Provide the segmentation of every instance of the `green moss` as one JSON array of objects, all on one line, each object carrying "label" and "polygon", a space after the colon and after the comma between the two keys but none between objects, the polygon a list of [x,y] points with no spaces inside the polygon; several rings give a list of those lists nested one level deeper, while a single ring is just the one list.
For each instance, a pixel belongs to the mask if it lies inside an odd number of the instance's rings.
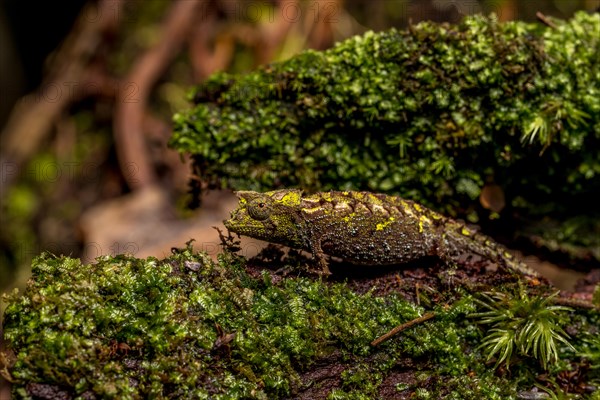
[{"label": "green moss", "polygon": [[[244,268],[245,260],[225,251],[216,262],[187,248],[164,260],[149,259],[143,260],[127,256],[99,258],[94,265],[83,265],[76,259],[43,255],[34,260],[32,279],[23,295],[16,293],[7,296],[4,332],[9,351],[16,359],[10,370],[15,398],[31,396],[32,383],[48,384],[69,395],[132,398],[150,397],[231,399],[240,398],[276,398],[290,396],[322,384],[310,381],[310,370],[326,363],[335,365],[334,383],[320,388],[328,398],[375,398],[397,371],[411,371],[412,380],[396,387],[422,398],[511,398],[520,389],[533,387],[532,371],[545,372],[532,360],[515,369],[511,381],[495,375],[492,364],[485,365],[486,356],[478,347],[484,334],[469,316],[478,310],[472,295],[463,289],[438,293],[434,319],[410,329],[376,348],[369,346],[372,340],[400,324],[422,315],[425,310],[405,300],[401,293],[392,291],[385,295],[355,292],[343,283],[331,283],[299,277],[273,280],[267,272],[249,275]],[[558,352],[572,362],[595,363],[600,356],[600,347],[596,340],[599,324],[597,311],[573,315],[578,332],[571,335],[572,347],[557,343]],[[594,384],[600,384],[600,371],[593,367],[587,379]],[[554,377],[569,365],[565,364],[547,373]]]},{"label": "green moss", "polygon": [[287,61],[266,66],[246,75],[216,74],[191,94],[196,107],[176,114],[171,147],[194,155],[194,173],[213,186],[264,191],[279,187],[299,187],[309,191],[354,189],[399,194],[451,215],[469,215],[471,220],[490,217],[490,212],[479,205],[478,198],[485,183],[492,181],[500,185],[508,201],[508,216],[516,211],[527,220],[551,217],[562,220],[579,214],[598,221],[597,205],[589,199],[600,190],[600,71],[598,60],[600,17],[580,11],[569,21],[553,20],[556,28],[516,21],[499,23],[495,17],[471,16],[458,25],[422,23],[403,31],[393,30],[354,37],[324,52],[307,51]]},{"label": "green moss", "polygon": [[558,292],[550,296],[529,296],[522,286],[516,295],[498,292],[484,295],[486,301],[479,301],[486,311],[477,315],[480,319],[480,323],[491,325],[488,335],[484,339],[482,345],[488,354],[488,360],[496,356],[496,367],[504,362],[507,369],[516,354],[538,358],[543,367],[547,369],[550,363],[557,364],[559,357],[558,352],[559,342],[571,350],[575,350],[569,345],[568,336],[560,325],[566,320],[564,312],[573,310],[566,307],[552,304]]},{"label": "green moss", "polygon": [[[352,354],[369,354],[369,343],[382,327],[390,326],[417,315],[415,307],[398,298],[383,299],[355,294],[340,284],[330,286],[305,279],[286,280],[281,286],[275,286],[267,278],[257,281],[250,279],[239,267],[239,260],[225,254],[217,265],[204,255],[187,250],[164,261],[135,259],[130,257],[102,258],[94,265],[81,265],[77,260],[46,255],[36,259],[33,268],[34,278],[24,296],[10,295],[6,314],[5,337],[17,354],[17,361],[11,372],[18,393],[19,383],[40,382],[57,385],[76,395],[91,391],[98,395],[124,397],[174,395],[187,392],[204,398],[261,398],[289,394],[298,384],[298,371],[331,352],[335,345]],[[233,332],[235,337],[229,344],[222,339]]]}]

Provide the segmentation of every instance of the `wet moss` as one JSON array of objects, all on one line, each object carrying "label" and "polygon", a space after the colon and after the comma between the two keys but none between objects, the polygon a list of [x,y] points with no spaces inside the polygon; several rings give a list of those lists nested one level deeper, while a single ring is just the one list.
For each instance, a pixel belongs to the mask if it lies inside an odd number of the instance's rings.
[{"label": "wet moss", "polygon": [[[24,293],[4,296],[8,304],[5,315],[4,332],[8,350],[2,358],[13,365],[2,373],[13,382],[14,398],[26,398],[42,391],[64,394],[65,398],[83,397],[88,398],[207,398],[216,399],[297,397],[318,389],[322,395],[313,398],[390,398],[389,389],[396,395],[412,395],[418,398],[514,398],[519,390],[530,391],[534,384],[544,384],[540,377],[557,378],[576,364],[589,366],[584,375],[586,385],[600,385],[600,371],[594,363],[600,358],[597,332],[600,328],[598,311],[573,312],[567,329],[573,347],[556,344],[562,360],[545,371],[535,359],[526,356],[511,366],[511,379],[504,373],[495,373],[493,359],[489,364],[480,344],[485,334],[474,316],[478,309],[474,290],[443,285],[423,302],[437,317],[423,324],[417,325],[375,348],[369,343],[393,327],[422,315],[426,309],[407,300],[407,293],[389,287],[400,278],[394,272],[385,286],[371,280],[372,290],[358,290],[344,282],[328,282],[306,276],[284,277],[249,266],[246,260],[224,250],[217,263],[188,247],[163,260],[134,258],[125,256],[99,258],[94,265],[82,265],[78,260],[44,254],[34,260],[33,275]],[[516,288],[514,281],[508,278],[499,287],[508,292]]]},{"label": "wet moss", "polygon": [[[457,25],[424,22],[404,30],[393,30],[354,37],[324,52],[307,51],[287,61],[265,66],[247,75],[216,74],[192,92],[194,107],[176,114],[171,146],[195,159],[194,174],[211,186],[266,191],[281,187],[299,187],[311,192],[330,190],[364,190],[394,194],[409,198],[449,215],[467,216],[473,222],[499,216],[478,203],[484,187],[491,183],[500,187],[508,202],[502,217],[518,215],[528,223],[543,217],[561,221],[583,215],[588,220],[600,220],[592,195],[600,190],[600,71],[598,57],[600,22],[598,15],[579,11],[570,21],[552,20],[555,27],[518,21],[499,23],[495,17],[470,16]],[[545,243],[562,242],[580,246],[581,238],[600,238],[588,231],[574,238],[546,231]],[[598,240],[590,239],[583,246],[598,248]],[[202,184],[193,181],[196,200]]]}]

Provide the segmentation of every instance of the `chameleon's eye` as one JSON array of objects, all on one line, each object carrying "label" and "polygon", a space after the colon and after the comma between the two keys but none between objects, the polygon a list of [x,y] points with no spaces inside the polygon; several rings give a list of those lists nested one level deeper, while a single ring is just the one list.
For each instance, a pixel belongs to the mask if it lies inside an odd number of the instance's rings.
[{"label": "chameleon's eye", "polygon": [[271,208],[270,204],[263,199],[254,199],[249,203],[247,207],[248,213],[253,219],[261,221],[267,219],[271,214]]}]

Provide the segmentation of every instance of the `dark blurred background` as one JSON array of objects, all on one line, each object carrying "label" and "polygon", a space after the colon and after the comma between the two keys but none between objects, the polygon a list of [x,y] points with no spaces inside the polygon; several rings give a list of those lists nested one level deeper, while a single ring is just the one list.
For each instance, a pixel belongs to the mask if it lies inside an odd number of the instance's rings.
[{"label": "dark blurred background", "polygon": [[59,2],[4,0],[0,7],[0,203],[0,293],[23,285],[28,276],[30,259],[43,250],[90,260],[103,254],[132,253],[141,257],[152,255],[160,257],[194,237],[199,247],[213,254],[219,250],[214,226],[233,204],[227,195],[211,195],[195,213],[185,209],[188,162],[166,146],[170,133],[170,119],[176,111],[188,107],[186,93],[190,85],[200,83],[214,71],[245,72],[269,62],[285,59],[307,48],[326,49],[334,43],[369,30],[379,31],[425,20],[458,22],[463,16],[476,13],[495,13],[500,21],[518,19],[539,23],[536,13],[567,19],[577,10],[594,10],[600,6],[600,0],[383,0],[261,1],[257,0],[103,1],[66,0]]}]

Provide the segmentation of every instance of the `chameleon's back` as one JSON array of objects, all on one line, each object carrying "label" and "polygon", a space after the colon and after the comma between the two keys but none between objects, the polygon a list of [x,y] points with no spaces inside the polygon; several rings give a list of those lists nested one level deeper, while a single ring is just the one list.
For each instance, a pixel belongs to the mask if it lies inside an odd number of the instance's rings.
[{"label": "chameleon's back", "polygon": [[479,233],[458,222],[409,200],[394,196],[364,192],[334,192],[320,193],[302,198],[302,212],[310,228],[316,230],[315,234],[321,237],[321,247],[326,254],[337,256],[355,264],[372,265],[400,264],[415,260],[424,256],[435,255],[450,263],[460,263],[463,255],[474,253],[502,266],[530,276],[538,276],[527,265],[515,258],[500,245],[488,237]]},{"label": "chameleon's back", "polygon": [[323,251],[327,254],[342,258],[354,264],[376,265],[402,264],[429,255],[436,255],[437,227],[445,221],[444,217],[413,202],[392,196],[362,192],[325,192],[303,197],[301,204],[302,214],[311,230],[311,235],[319,237]]}]

